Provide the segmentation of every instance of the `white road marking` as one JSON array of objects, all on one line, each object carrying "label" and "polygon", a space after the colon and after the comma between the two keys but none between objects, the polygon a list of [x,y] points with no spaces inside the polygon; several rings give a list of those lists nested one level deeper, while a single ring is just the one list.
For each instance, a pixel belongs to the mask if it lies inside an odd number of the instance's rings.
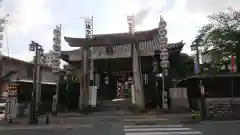
[{"label": "white road marking", "polygon": [[138,122],[151,121],[165,121],[169,119],[165,118],[142,118],[140,119],[124,119],[124,121],[129,122]]},{"label": "white road marking", "polygon": [[233,120],[229,121],[209,121],[201,122],[199,123],[206,124],[220,124],[233,123],[240,123],[240,121],[238,120]]},{"label": "white road marking", "polygon": [[125,125],[124,128],[153,128],[156,127],[154,128],[168,127],[183,127],[183,125]]},{"label": "white road marking", "polygon": [[124,128],[125,135],[198,135],[203,133],[199,131],[195,131],[190,128],[184,127],[182,126],[184,125],[125,125]]},{"label": "white road marking", "polygon": [[152,132],[138,133],[140,132],[136,133],[137,132],[129,133],[125,133],[125,135],[195,135],[202,134],[202,132],[196,131],[185,131],[183,132]]},{"label": "white road marking", "polygon": [[188,130],[192,130],[189,128],[134,128],[132,129],[124,129],[125,132],[129,132],[140,131],[179,131]]}]

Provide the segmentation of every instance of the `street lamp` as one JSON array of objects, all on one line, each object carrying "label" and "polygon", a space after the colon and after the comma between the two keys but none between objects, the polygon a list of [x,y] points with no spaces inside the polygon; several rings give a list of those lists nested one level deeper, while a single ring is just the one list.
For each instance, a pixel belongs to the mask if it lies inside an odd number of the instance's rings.
[{"label": "street lamp", "polygon": [[32,41],[31,42],[33,43],[29,44],[29,50],[31,51],[35,51],[36,43]]},{"label": "street lamp", "polygon": [[190,46],[192,51],[196,51],[197,47],[197,45],[195,44],[193,44]]},{"label": "street lamp", "polygon": [[[40,83],[39,79],[40,75],[39,72],[40,74],[39,62],[39,58],[43,55],[43,51],[44,51],[42,47],[42,46],[37,43],[33,41],[32,40],[30,45],[29,43],[29,50],[31,51],[35,51],[34,67],[33,78],[33,87],[31,101],[30,111],[30,115],[29,124],[37,124],[38,122],[38,108],[39,110],[38,105],[38,101],[36,101],[40,98],[38,97],[39,95],[39,88],[40,84],[39,83]],[[37,82],[38,79],[38,83]]]},{"label": "street lamp", "polygon": [[43,56],[44,49],[42,47],[40,48],[39,49],[39,56]]}]

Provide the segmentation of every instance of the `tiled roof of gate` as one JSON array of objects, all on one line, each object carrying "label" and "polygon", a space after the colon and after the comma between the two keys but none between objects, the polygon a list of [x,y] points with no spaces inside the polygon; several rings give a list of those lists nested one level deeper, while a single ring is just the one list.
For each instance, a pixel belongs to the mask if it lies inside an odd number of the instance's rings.
[{"label": "tiled roof of gate", "polygon": [[69,45],[75,47],[81,47],[81,45],[83,45],[87,44],[87,42],[93,46],[103,46],[109,44],[115,44],[119,45],[123,44],[127,44],[141,40],[151,40],[154,36],[158,34],[158,28],[155,28],[155,29],[143,31],[138,31],[134,33],[134,35],[130,33],[117,33],[105,34],[101,34],[93,35],[93,38],[89,42],[88,39],[84,38],[80,38],[64,37],[65,41],[68,42]]},{"label": "tiled roof of gate", "polygon": [[[150,52],[159,51],[160,49],[159,37],[157,34],[152,40],[144,41],[139,41],[139,47],[140,51],[145,52]],[[126,44],[122,45],[113,45],[113,53],[130,52],[131,50],[131,44]],[[99,46],[97,47],[92,47],[92,53],[95,54],[109,55],[106,50],[106,46]],[[183,48],[184,44],[181,40],[180,42],[176,43],[170,43],[168,47],[170,54],[173,49],[180,51]],[[62,54],[65,55],[80,55],[81,53],[81,48],[79,49],[68,51],[62,51]]]}]

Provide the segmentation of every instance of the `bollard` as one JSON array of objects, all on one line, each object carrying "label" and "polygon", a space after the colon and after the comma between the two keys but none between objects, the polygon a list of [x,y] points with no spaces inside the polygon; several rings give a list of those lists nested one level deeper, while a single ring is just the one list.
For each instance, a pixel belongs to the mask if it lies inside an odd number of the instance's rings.
[{"label": "bollard", "polygon": [[35,120],[35,124],[38,124],[39,122],[38,117],[39,119],[39,112],[40,111],[36,110],[36,115],[34,116],[36,116]]},{"label": "bollard", "polygon": [[49,124],[49,114],[48,112],[45,116],[45,123],[48,124]]},{"label": "bollard", "polygon": [[213,111],[214,106],[210,104],[208,107],[208,111],[209,119],[212,120],[214,116]]},{"label": "bollard", "polygon": [[11,124],[12,124],[12,119],[8,119],[8,123]]}]

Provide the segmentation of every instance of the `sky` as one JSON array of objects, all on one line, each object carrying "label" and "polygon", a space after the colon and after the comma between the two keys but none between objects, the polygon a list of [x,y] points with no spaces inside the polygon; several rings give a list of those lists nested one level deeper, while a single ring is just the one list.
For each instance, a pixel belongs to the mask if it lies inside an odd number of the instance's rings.
[{"label": "sky", "polygon": [[[46,52],[50,51],[53,45],[52,40],[53,36],[52,32],[56,25],[62,24],[62,36],[79,37],[84,37],[84,22],[81,17],[93,16],[94,21],[94,26],[93,30],[94,34],[116,33],[128,31],[127,20],[127,15],[133,14],[137,15],[136,30],[147,30],[157,27],[160,19],[160,14],[167,22],[167,26],[169,42],[178,42],[183,40],[186,44],[182,52],[191,53],[190,49],[190,45],[197,33],[197,31],[203,24],[208,23],[206,16],[214,12],[223,11],[230,7],[237,8],[235,7],[240,7],[240,0],[2,0],[0,12],[1,16],[8,14],[10,15],[6,27],[5,43],[2,49],[3,54],[8,54],[12,57],[28,61],[32,60],[33,53],[28,50],[29,43],[33,40],[41,44]],[[74,50],[66,42],[62,38],[62,50]]]}]

